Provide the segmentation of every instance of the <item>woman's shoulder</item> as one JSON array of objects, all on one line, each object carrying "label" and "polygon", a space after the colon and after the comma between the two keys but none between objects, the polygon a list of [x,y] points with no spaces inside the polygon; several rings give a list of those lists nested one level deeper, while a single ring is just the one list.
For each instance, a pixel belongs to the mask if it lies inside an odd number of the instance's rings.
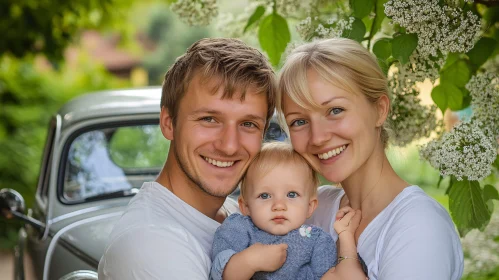
[{"label": "woman's shoulder", "polygon": [[437,228],[444,227],[451,229],[454,234],[454,225],[448,211],[438,202],[433,198],[427,194],[419,186],[409,186],[402,191],[389,206],[393,222],[401,226],[407,226],[412,227],[417,226],[421,230],[427,229],[433,231]]}]

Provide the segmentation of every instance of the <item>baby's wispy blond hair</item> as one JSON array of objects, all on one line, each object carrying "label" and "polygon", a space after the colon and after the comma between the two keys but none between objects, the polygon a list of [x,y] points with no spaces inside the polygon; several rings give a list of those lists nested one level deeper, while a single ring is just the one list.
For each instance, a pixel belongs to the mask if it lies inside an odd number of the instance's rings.
[{"label": "baby's wispy blond hair", "polygon": [[261,150],[251,163],[246,173],[241,180],[240,189],[240,195],[245,198],[246,191],[250,183],[248,179],[249,176],[256,176],[263,177],[278,165],[292,165],[307,169],[308,171],[310,182],[310,189],[312,196],[316,195],[318,184],[319,186],[319,180],[317,172],[310,166],[304,158],[297,153],[289,143],[281,142],[271,142],[263,144],[263,145]]}]

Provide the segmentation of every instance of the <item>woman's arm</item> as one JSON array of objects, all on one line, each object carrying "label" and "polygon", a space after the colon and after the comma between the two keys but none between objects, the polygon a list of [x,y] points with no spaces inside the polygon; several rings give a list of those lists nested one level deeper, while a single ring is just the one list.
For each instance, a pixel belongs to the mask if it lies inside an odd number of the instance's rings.
[{"label": "woman's arm", "polygon": [[357,257],[357,250],[354,235],[361,219],[361,214],[360,210],[354,210],[349,207],[344,207],[339,210],[334,225],[335,230],[338,234],[339,238],[338,263],[336,267],[328,271],[321,279],[326,280],[348,279],[349,280],[365,280],[366,276],[363,271],[358,258]]}]

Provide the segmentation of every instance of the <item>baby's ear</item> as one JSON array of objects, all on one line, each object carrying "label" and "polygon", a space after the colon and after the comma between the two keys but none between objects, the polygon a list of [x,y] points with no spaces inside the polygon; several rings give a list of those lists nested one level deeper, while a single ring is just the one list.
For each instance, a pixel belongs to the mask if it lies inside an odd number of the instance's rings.
[{"label": "baby's ear", "polygon": [[317,207],[318,205],[318,201],[317,197],[312,197],[309,202],[309,206],[307,218],[310,218]]},{"label": "baby's ear", "polygon": [[246,216],[248,216],[250,215],[250,211],[247,204],[245,202],[243,197],[241,196],[239,196],[238,199],[239,208],[242,214]]}]

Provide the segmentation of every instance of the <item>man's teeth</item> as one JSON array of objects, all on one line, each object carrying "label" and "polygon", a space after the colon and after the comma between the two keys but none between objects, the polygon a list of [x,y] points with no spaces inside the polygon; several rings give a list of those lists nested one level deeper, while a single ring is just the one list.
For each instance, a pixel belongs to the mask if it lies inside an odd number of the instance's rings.
[{"label": "man's teeth", "polygon": [[235,161],[224,162],[211,159],[211,158],[204,157],[205,160],[209,163],[215,166],[220,167],[228,167],[232,166],[235,162]]},{"label": "man's teeth", "polygon": [[331,158],[331,157],[339,155],[340,153],[346,149],[346,145],[344,145],[340,147],[329,151],[329,152],[321,154],[318,154],[318,157],[323,160],[325,160]]}]

